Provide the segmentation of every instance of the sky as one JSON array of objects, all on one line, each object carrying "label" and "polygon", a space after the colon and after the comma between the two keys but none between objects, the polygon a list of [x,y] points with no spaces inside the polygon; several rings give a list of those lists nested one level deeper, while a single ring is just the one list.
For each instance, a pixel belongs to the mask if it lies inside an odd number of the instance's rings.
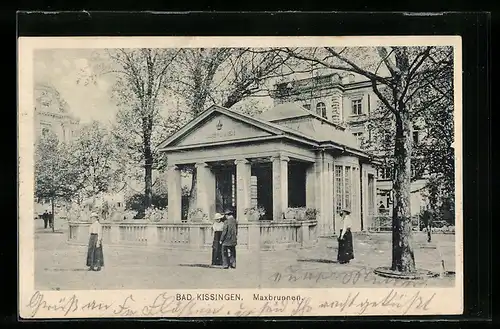
[{"label": "sky", "polygon": [[80,123],[85,123],[95,120],[107,122],[113,119],[117,111],[117,108],[110,96],[110,90],[112,83],[109,79],[99,78],[96,85],[90,84],[86,86],[76,83],[80,72],[91,73],[92,69],[90,65],[92,49],[48,49],[46,50],[37,50],[34,57],[34,67],[35,81],[43,82],[52,84],[59,92],[64,100],[68,103],[71,113],[81,120]]},{"label": "sky", "polygon": [[[96,49],[40,49],[35,51],[34,62],[34,77],[36,82],[48,83],[54,86],[59,92],[62,98],[68,103],[70,112],[79,119],[81,123],[87,123],[93,120],[109,123],[113,120],[118,110],[116,105],[111,97],[111,89],[114,83],[112,75],[97,77],[97,83],[85,85],[77,83],[78,78],[82,74],[89,75],[93,73],[92,63],[93,53],[95,56]],[[258,102],[263,106],[267,108],[272,107],[272,101],[270,97],[265,97],[267,99],[259,98]],[[177,105],[173,100],[168,104],[163,104],[164,111],[168,111]],[[287,80],[310,77],[310,73],[289,77],[288,76]]]}]

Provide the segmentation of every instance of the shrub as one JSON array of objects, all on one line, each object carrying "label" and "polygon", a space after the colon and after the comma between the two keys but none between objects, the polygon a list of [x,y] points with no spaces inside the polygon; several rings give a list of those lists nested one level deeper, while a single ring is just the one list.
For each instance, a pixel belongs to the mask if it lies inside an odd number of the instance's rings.
[{"label": "shrub", "polygon": [[[137,212],[136,218],[144,218],[146,208],[145,205],[145,195],[141,193],[133,195],[126,200],[126,210],[133,210]],[[153,194],[152,199],[152,205],[156,208],[165,208],[168,202],[166,194]]]}]

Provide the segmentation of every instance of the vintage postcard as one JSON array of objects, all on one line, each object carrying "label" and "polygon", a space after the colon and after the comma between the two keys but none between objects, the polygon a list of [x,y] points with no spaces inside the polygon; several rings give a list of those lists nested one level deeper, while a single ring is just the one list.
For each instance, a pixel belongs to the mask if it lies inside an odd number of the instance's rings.
[{"label": "vintage postcard", "polygon": [[200,317],[412,315],[462,314],[463,306],[462,156],[461,38],[456,36],[344,37],[20,37],[19,46],[19,312],[22,319],[129,317],[151,318]]}]

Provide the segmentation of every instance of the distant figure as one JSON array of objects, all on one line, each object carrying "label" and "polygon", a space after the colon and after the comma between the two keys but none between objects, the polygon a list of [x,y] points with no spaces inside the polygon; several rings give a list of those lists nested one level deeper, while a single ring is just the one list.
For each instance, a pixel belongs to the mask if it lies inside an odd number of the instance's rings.
[{"label": "distant figure", "polygon": [[89,271],[100,271],[104,264],[102,242],[102,226],[99,220],[98,213],[91,213],[90,219],[94,222],[90,225],[89,232],[90,236],[89,241],[86,265],[89,267]]},{"label": "distant figure", "polygon": [[220,266],[222,265],[222,247],[220,241],[221,236],[223,229],[224,224],[221,220],[225,217],[221,214],[217,212],[214,216],[215,221],[212,227],[214,234],[214,236],[212,248],[212,258],[211,265]]},{"label": "distant figure", "polygon": [[236,256],[237,234],[237,223],[232,211],[227,211],[226,214],[222,232],[221,234],[220,243],[222,245],[223,255],[223,269],[236,268]]},{"label": "distant figure", "polygon": [[353,246],[353,242],[351,230],[352,223],[350,215],[350,210],[344,208],[341,212],[342,223],[342,227],[339,233],[338,246],[338,252],[337,259],[338,263],[343,264],[349,263],[354,257]]},{"label": "distant figure", "polygon": [[49,214],[47,210],[44,210],[46,211],[42,214],[42,218],[44,223],[44,228],[45,230],[48,226],[49,218]]},{"label": "distant figure", "polygon": [[49,224],[50,228],[54,228],[54,215],[51,210],[48,214],[48,216]]}]

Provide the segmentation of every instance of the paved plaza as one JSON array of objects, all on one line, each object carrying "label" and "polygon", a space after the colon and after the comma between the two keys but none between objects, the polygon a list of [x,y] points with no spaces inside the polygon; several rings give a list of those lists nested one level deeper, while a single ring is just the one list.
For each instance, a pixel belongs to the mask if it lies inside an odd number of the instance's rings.
[{"label": "paved plaza", "polygon": [[[143,247],[112,246],[104,244],[105,268],[99,272],[89,272],[85,266],[86,254],[86,246],[67,245],[67,232],[53,233],[48,229],[43,229],[38,222],[35,237],[35,288],[41,290],[135,289],[244,288],[288,288],[367,287],[399,287],[409,283],[404,281],[381,278],[372,273],[373,269],[379,266],[389,266],[391,257],[391,233],[354,234],[355,259],[349,265],[336,264],[337,242],[335,238],[321,238],[317,246],[306,250],[268,251],[258,252],[241,251],[237,255],[237,268],[228,270],[210,267],[211,251],[196,252]],[[415,234],[415,256],[418,268],[440,272],[442,258],[447,271],[455,271],[454,246],[454,234],[434,234],[432,243],[427,243],[425,234],[420,232]],[[455,283],[453,277],[440,277],[411,283],[418,286],[450,287]]]}]

